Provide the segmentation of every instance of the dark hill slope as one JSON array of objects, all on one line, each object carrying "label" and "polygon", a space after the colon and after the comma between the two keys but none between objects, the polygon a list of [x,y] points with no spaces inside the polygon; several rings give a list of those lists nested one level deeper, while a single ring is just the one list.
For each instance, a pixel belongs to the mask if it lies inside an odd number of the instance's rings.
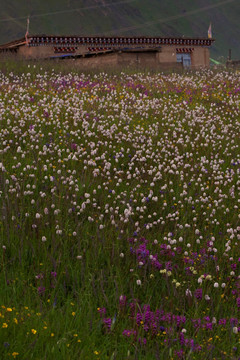
[{"label": "dark hill slope", "polygon": [[216,41],[211,51],[211,56],[216,59],[222,56],[226,58],[228,54],[228,49],[231,48],[233,57],[240,59],[240,0],[138,0],[53,0],[2,0],[0,10],[0,22],[1,26],[0,37],[0,44],[24,36],[26,29],[26,17],[30,13],[30,34],[40,33],[61,35],[70,34],[78,34],[135,35],[186,36],[206,37],[208,28],[211,21],[213,36]]}]

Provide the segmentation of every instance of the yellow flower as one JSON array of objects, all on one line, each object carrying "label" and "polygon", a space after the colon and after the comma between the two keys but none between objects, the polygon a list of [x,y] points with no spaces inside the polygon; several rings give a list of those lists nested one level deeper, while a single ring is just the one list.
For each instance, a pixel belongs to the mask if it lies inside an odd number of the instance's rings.
[{"label": "yellow flower", "polygon": [[11,312],[12,312],[12,308],[7,308],[6,311]]},{"label": "yellow flower", "polygon": [[77,314],[74,312],[72,312],[72,316],[75,316]]},{"label": "yellow flower", "polygon": [[13,322],[14,321],[17,325],[18,323],[18,322],[17,318],[14,318]]},{"label": "yellow flower", "polygon": [[98,351],[94,351],[95,356],[96,355],[99,355],[99,352]]},{"label": "yellow flower", "polygon": [[51,337],[54,337],[54,333],[51,333]]},{"label": "yellow flower", "polygon": [[20,354],[17,352],[13,352],[12,355],[14,358],[18,355]]},{"label": "yellow flower", "polygon": [[7,323],[3,323],[2,328],[7,328],[8,326],[8,324]]},{"label": "yellow flower", "polygon": [[31,329],[31,332],[35,335],[37,332],[35,329]]}]

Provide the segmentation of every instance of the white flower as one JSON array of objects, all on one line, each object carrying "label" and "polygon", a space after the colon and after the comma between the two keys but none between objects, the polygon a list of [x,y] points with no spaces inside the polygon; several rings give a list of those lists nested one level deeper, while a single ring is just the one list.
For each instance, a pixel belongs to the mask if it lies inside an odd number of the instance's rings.
[{"label": "white flower", "polygon": [[224,284],[223,282],[221,285],[222,288],[225,288],[226,286],[225,282]]},{"label": "white flower", "polygon": [[139,285],[140,287],[141,284],[141,280],[138,279],[136,282],[138,286]]},{"label": "white flower", "polygon": [[218,288],[219,286],[219,285],[216,281],[214,284],[214,288]]},{"label": "white flower", "polygon": [[79,254],[76,258],[79,260],[83,259],[82,258],[81,254],[80,256]]},{"label": "white flower", "polygon": [[205,296],[205,300],[209,301],[210,299],[209,295],[206,294]]},{"label": "white flower", "polygon": [[39,219],[41,216],[39,213],[36,213],[36,219]]},{"label": "white flower", "polygon": [[234,334],[237,334],[238,332],[238,327],[233,327],[233,329],[232,329]]},{"label": "white flower", "polygon": [[215,317],[213,317],[212,320],[212,324],[216,324],[217,321]]},{"label": "white flower", "polygon": [[124,258],[124,253],[120,253],[120,255],[118,255],[122,258]]},{"label": "white flower", "polygon": [[45,236],[42,236],[42,242],[45,242],[47,240]]},{"label": "white flower", "polygon": [[212,276],[211,275],[207,275],[205,279],[207,280],[211,280],[212,278]]}]

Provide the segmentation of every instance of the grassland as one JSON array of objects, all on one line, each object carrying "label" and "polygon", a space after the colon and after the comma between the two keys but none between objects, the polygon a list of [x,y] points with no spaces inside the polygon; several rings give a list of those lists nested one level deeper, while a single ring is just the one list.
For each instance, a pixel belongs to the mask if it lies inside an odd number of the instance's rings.
[{"label": "grassland", "polygon": [[31,65],[12,71],[10,65],[1,66],[0,81],[0,251],[1,262],[0,285],[0,359],[36,359],[90,359],[238,359],[240,355],[240,257],[239,190],[240,154],[239,150],[240,100],[239,73],[223,71],[215,73],[211,70],[192,73],[175,74],[143,73],[110,73],[86,74],[62,72]]}]

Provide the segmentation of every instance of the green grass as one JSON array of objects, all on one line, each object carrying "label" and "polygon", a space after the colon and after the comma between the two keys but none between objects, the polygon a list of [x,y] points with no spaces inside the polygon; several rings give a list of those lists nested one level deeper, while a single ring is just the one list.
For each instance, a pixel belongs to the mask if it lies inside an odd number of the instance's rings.
[{"label": "green grass", "polygon": [[[119,72],[83,74],[68,71],[61,63],[53,72],[50,63],[1,63],[0,118],[0,255],[1,259],[0,288],[0,359],[102,359],[238,359],[240,350],[239,323],[239,205],[238,201],[239,175],[239,72],[211,71],[174,74]],[[202,299],[196,296],[196,289],[202,289]],[[126,331],[135,331],[136,335],[126,336]],[[198,329],[193,322],[199,320],[201,325]],[[126,296],[126,302],[119,301],[122,295]],[[110,327],[105,324],[106,319],[111,322]]]}]

